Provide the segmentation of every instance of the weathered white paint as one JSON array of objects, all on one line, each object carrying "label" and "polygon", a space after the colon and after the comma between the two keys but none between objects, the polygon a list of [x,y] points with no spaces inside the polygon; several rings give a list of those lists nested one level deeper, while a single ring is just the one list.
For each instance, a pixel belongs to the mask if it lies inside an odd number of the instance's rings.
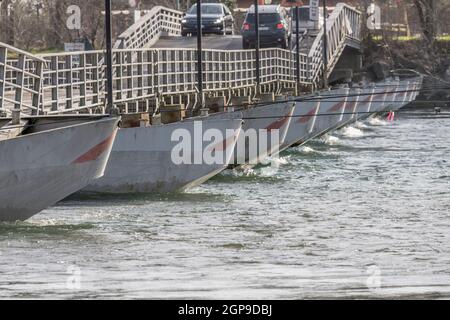
[{"label": "weathered white paint", "polygon": [[[303,143],[306,138],[312,131],[314,127],[316,116],[319,110],[320,101],[314,100],[314,96],[308,96],[306,97],[302,97],[303,101],[296,102],[295,110],[294,110],[292,119],[284,142],[282,146],[280,152],[294,145]],[[307,99],[311,99],[311,101],[307,101]]]},{"label": "weathered white paint", "polygon": [[[193,119],[166,125],[159,125],[137,128],[120,129],[118,133],[104,177],[95,181],[83,190],[87,192],[116,193],[141,193],[181,191],[198,185],[224,170],[228,165],[239,134],[242,126],[242,119],[220,119],[212,120],[207,117]],[[218,129],[223,135],[228,144],[226,150],[227,156],[223,164],[208,164],[204,163],[192,164],[175,164],[172,160],[172,150],[179,143],[171,140],[171,135],[175,130],[184,129],[190,132],[191,136],[198,142],[201,137],[195,136],[195,121],[202,120],[203,132],[212,129]],[[202,141],[197,144],[188,157],[192,158],[197,154],[202,154],[204,149],[211,143]]]},{"label": "weathered white paint", "polygon": [[[243,134],[252,130],[258,132],[261,130],[279,129],[279,140],[275,143],[270,140],[270,134],[268,134],[267,141],[263,142],[268,148],[255,154],[249,151],[252,146],[249,145],[249,141],[245,141],[245,150],[240,152],[235,148],[230,165],[234,166],[238,166],[246,164],[254,164],[259,163],[264,160],[267,156],[278,152],[283,145],[290,125],[292,120],[292,116],[295,108],[295,103],[291,102],[284,102],[272,104],[250,107],[229,113],[216,113],[209,116],[214,119],[238,117],[244,119],[244,123],[242,127]],[[261,139],[265,139],[265,135],[257,135],[257,141],[252,141],[259,145]]]},{"label": "weathered white paint", "polygon": [[[14,221],[27,219],[84,187],[93,180],[102,176],[110,153],[117,129],[118,118],[108,118],[69,126],[64,122],[60,128],[43,131],[6,140],[0,142],[0,221]],[[90,157],[92,161],[87,161]]]}]

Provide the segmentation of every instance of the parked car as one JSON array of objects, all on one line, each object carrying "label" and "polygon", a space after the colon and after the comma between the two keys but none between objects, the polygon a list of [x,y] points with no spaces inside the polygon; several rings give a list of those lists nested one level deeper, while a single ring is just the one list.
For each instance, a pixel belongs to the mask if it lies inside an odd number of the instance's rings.
[{"label": "parked car", "polygon": [[[310,11],[310,6],[303,6],[299,8],[299,33],[302,34],[306,32],[313,35],[317,33],[323,25],[324,21],[323,8],[319,8],[319,20],[311,20]],[[290,13],[292,24],[292,31],[295,35],[296,31],[296,12],[295,8],[291,8]]]},{"label": "parked car", "polygon": [[[291,20],[284,7],[277,5],[261,5],[259,8],[259,23],[260,47],[268,47],[277,46],[285,49],[289,48],[289,46],[291,35]],[[253,4],[249,9],[246,15],[242,29],[243,48],[247,49],[255,47],[256,42],[255,19],[255,9]]]},{"label": "parked car", "polygon": [[[202,21],[202,34],[210,33],[217,34],[234,34],[234,19],[230,9],[226,5],[219,3],[201,3]],[[182,36],[186,36],[190,34],[197,34],[197,6],[195,3],[187,12],[182,20],[182,30],[181,32]]]}]

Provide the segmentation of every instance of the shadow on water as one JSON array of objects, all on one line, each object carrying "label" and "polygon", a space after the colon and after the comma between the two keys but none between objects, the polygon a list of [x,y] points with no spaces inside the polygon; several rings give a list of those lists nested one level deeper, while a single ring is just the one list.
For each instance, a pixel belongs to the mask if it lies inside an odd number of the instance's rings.
[{"label": "shadow on water", "polygon": [[13,234],[16,236],[27,235],[25,236],[35,235],[56,236],[60,235],[65,237],[69,234],[74,233],[81,231],[90,230],[95,228],[94,224],[87,223],[77,224],[50,224],[47,222],[45,223],[40,221],[38,222],[26,222],[4,223],[0,223],[0,236],[4,235]]},{"label": "shadow on water", "polygon": [[67,206],[73,205],[78,207],[81,206],[90,206],[94,203],[98,206],[105,205],[105,206],[130,204],[135,205],[146,205],[150,202],[188,202],[193,203],[197,202],[201,203],[218,202],[222,202],[229,199],[227,195],[202,192],[189,191],[189,192],[157,193],[148,194],[144,193],[116,194],[90,193],[76,193],[68,197],[59,203],[60,205]]}]

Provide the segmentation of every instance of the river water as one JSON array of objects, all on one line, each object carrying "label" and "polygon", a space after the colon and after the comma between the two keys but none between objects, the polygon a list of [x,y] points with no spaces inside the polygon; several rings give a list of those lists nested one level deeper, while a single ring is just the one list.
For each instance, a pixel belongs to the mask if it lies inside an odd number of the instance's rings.
[{"label": "river water", "polygon": [[74,196],[23,224],[0,224],[0,298],[230,298],[234,299],[367,298],[450,298],[450,140],[449,119],[404,119],[392,123],[374,119],[334,133],[305,147],[293,148],[274,161],[280,167],[260,167],[251,172],[228,171],[202,186],[183,194],[114,197]]}]

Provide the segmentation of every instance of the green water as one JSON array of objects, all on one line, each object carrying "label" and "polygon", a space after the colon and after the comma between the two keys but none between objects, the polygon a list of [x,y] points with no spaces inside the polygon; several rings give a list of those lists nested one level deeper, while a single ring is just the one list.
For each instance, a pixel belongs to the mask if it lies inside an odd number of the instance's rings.
[{"label": "green water", "polygon": [[288,150],[275,162],[280,167],[259,167],[250,172],[227,171],[206,184],[184,194],[110,197],[76,196],[42,213],[26,223],[16,224],[0,224],[0,298],[271,298],[275,299],[377,297],[409,298],[413,297],[450,298],[450,133],[448,120],[401,119],[393,124],[375,119],[343,130],[307,146]]}]

